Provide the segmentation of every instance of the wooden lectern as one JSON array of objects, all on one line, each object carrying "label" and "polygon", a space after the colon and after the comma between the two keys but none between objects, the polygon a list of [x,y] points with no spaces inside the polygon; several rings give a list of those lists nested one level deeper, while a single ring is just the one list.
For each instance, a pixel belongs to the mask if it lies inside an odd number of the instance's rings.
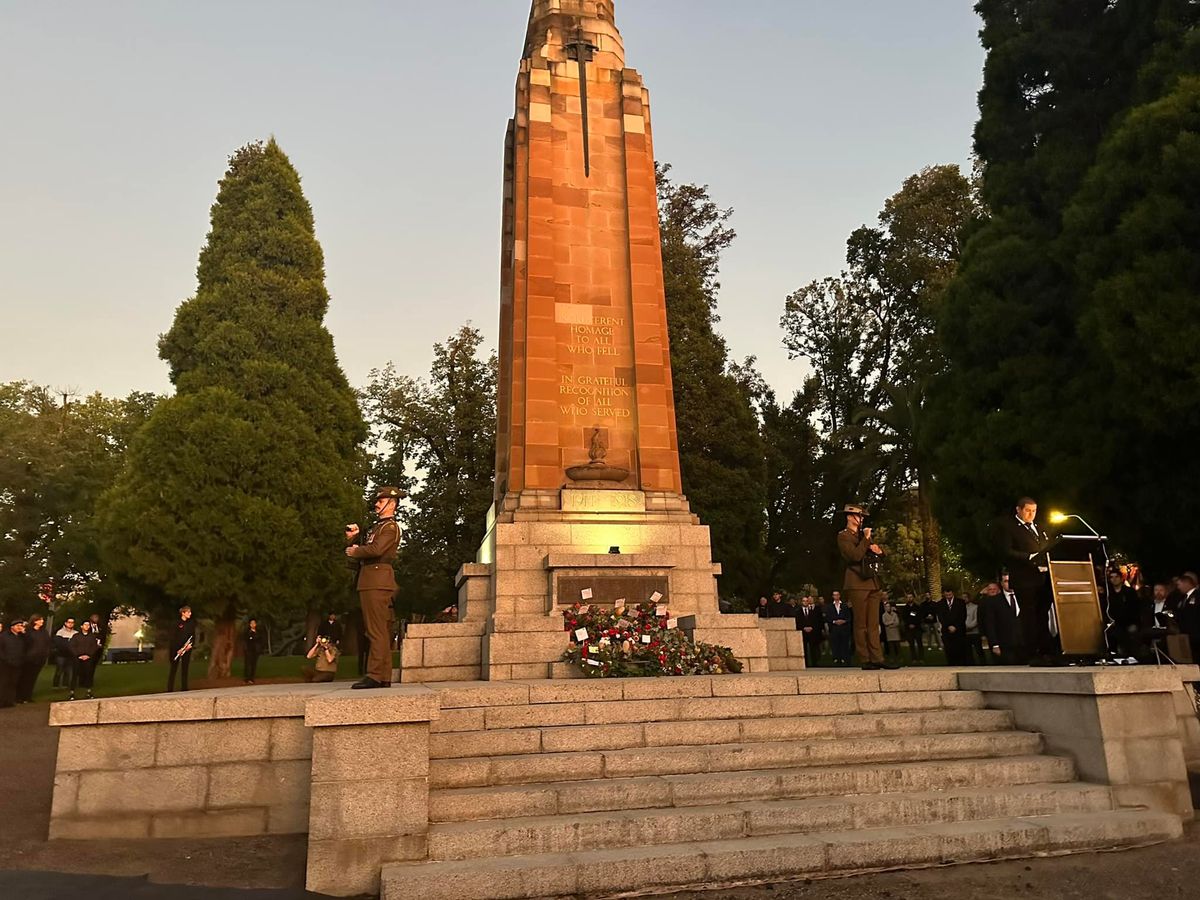
[{"label": "wooden lectern", "polygon": [[1069,656],[1103,656],[1106,652],[1105,631],[1108,624],[1100,598],[1095,571],[1093,551],[1102,539],[1091,536],[1062,536],[1050,553],[1054,558],[1049,559],[1049,571],[1055,611],[1063,654]]}]

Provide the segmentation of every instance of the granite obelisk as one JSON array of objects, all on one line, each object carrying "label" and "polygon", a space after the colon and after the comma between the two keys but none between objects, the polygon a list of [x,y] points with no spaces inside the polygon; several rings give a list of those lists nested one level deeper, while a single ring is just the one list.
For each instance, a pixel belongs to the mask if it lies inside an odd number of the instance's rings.
[{"label": "granite obelisk", "polygon": [[676,433],[648,91],[637,71],[626,67],[624,44],[615,23],[613,0],[533,0],[516,87],[516,108],[505,139],[500,306],[500,366],[495,495],[479,557],[459,572],[459,624],[410,627],[404,649],[404,680],[550,678],[567,644],[560,608],[584,598],[596,603],[643,602],[656,594],[704,640],[731,646],[751,670],[802,665],[781,648],[768,652],[768,636],[753,619],[719,615],[709,532],[690,511],[682,490]]}]

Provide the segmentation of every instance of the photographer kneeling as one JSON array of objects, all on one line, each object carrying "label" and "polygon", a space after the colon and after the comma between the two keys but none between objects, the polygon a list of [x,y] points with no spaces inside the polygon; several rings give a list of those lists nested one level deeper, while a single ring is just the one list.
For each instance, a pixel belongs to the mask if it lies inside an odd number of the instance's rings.
[{"label": "photographer kneeling", "polygon": [[307,654],[307,659],[315,660],[315,666],[305,666],[300,672],[306,682],[324,683],[334,681],[337,675],[339,651],[327,636],[318,636],[314,645]]}]

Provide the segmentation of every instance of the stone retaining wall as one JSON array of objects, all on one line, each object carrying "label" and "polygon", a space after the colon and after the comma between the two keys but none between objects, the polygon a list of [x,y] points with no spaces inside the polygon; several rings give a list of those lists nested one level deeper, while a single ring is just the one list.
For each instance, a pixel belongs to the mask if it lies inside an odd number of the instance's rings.
[{"label": "stone retaining wall", "polygon": [[308,879],[309,889],[349,894],[376,891],[383,862],[424,859],[429,825],[430,777],[477,744],[529,737],[507,729],[536,726],[547,731],[528,752],[569,749],[562,741],[605,728],[643,729],[647,755],[664,740],[680,741],[679,729],[700,729],[683,743],[710,741],[715,723],[687,724],[693,719],[759,717],[791,716],[796,702],[811,716],[816,701],[824,712],[886,712],[903,692],[982,691],[990,707],[1010,709],[1019,728],[1043,733],[1047,749],[1072,758],[1085,781],[1111,786],[1118,805],[1163,810],[1191,819],[1192,811],[1184,760],[1197,727],[1182,685],[1200,679],[1200,669],[913,669],[890,673],[825,671],[684,678],[443,683],[362,694],[341,684],[270,686],[53,704],[49,722],[61,729],[50,838],[122,838],[236,836],[309,832]]},{"label": "stone retaining wall", "polygon": [[1187,713],[1185,683],[1200,680],[1198,667],[1146,667],[1052,669],[969,669],[959,672],[960,687],[984,692],[989,707],[1013,710],[1017,727],[1042,733],[1047,750],[1072,757],[1083,780],[1112,786],[1117,805],[1167,811],[1190,821],[1194,816],[1186,766],[1186,744],[1197,731],[1194,709]]},{"label": "stone retaining wall", "polygon": [[51,706],[50,724],[61,727],[50,827],[51,839],[210,837],[308,832],[313,732],[303,722],[306,701],[336,686],[262,686],[237,690],[60,703]]}]

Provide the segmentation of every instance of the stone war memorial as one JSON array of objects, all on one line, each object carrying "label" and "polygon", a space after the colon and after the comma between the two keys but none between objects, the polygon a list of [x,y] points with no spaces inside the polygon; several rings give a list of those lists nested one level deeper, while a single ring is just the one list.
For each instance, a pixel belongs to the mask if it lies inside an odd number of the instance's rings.
[{"label": "stone war memorial", "polygon": [[402,674],[404,682],[552,677],[567,645],[561,611],[590,591],[591,602],[636,604],[657,595],[703,641],[730,647],[752,673],[802,668],[802,636],[777,622],[718,615],[716,576],[708,530],[690,511],[682,489],[677,447],[648,92],[636,70],[628,69],[611,2],[566,3],[534,2],[517,80],[516,110],[505,139],[500,302],[500,364],[495,495],[479,557],[459,572],[459,623],[411,626],[404,640]]},{"label": "stone war memorial", "polygon": [[[627,63],[611,0],[534,0],[517,78],[516,109],[505,139],[500,309],[501,367],[495,496],[478,556],[458,573],[460,622],[412,626],[403,644],[400,686],[357,693],[340,684],[278,685],[54,704],[50,719],[60,732],[51,838],[182,838],[306,834],[308,889],[335,897],[379,893],[386,900],[595,896],[760,882],[1133,846],[1176,839],[1193,813],[1184,759],[1200,751],[1200,727],[1186,683],[1200,680],[1195,667],[808,671],[791,621],[720,614],[709,534],[682,494],[675,428],[647,87]],[[743,674],[586,680],[561,660],[570,643],[561,611],[583,598],[602,606],[656,597],[694,638],[732,649]]]}]

